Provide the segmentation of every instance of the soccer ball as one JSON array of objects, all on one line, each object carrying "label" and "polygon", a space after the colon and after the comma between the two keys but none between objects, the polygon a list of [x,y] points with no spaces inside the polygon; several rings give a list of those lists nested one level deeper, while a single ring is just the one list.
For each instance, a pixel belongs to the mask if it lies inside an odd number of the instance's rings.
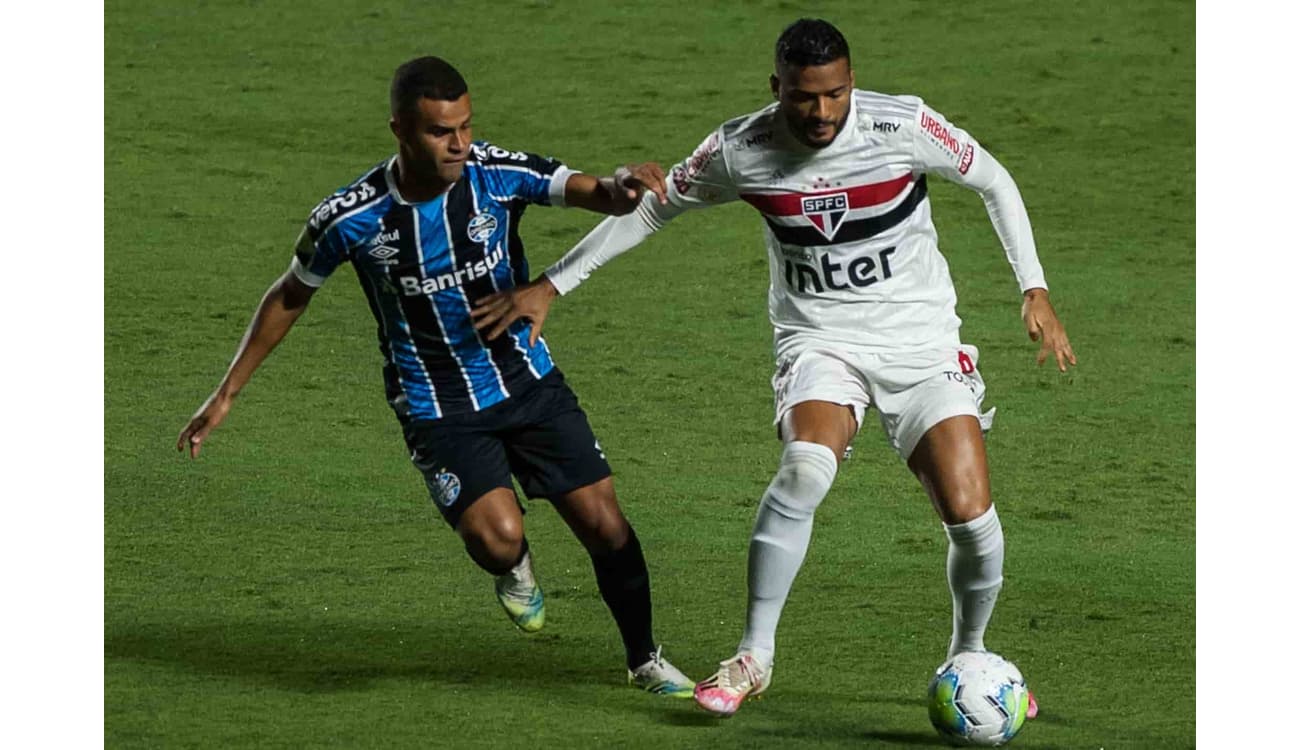
[{"label": "soccer ball", "polygon": [[998,746],[1010,741],[1022,727],[1028,711],[1029,693],[1019,670],[1010,662],[991,652],[966,652],[955,655],[937,669],[928,689],[928,709],[931,722],[938,732],[952,743],[957,745]]}]

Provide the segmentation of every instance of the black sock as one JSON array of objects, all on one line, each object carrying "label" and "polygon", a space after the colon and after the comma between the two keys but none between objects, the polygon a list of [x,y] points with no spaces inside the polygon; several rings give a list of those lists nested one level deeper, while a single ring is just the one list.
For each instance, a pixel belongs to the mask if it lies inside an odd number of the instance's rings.
[{"label": "black sock", "polygon": [[651,598],[649,576],[642,550],[635,532],[629,527],[628,539],[623,547],[610,553],[591,556],[599,589],[616,622],[623,640],[629,669],[637,667],[648,661],[655,651],[651,622]]}]

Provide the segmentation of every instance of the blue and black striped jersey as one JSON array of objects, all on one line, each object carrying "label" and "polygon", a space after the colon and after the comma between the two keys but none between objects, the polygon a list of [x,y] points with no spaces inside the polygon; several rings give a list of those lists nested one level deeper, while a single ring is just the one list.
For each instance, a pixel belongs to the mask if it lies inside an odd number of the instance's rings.
[{"label": "blue and black striped jersey", "polygon": [[519,320],[495,341],[487,341],[473,328],[469,310],[481,297],[528,282],[529,274],[518,226],[527,204],[563,205],[564,184],[572,171],[557,161],[522,152],[510,152],[483,142],[474,142],[460,180],[445,194],[427,202],[409,203],[398,193],[393,172],[397,157],[391,157],[319,204],[313,211],[298,242],[292,267],[297,278],[316,288],[343,262],[352,263],[376,321],[389,403],[403,420],[431,420],[485,409],[528,387],[555,368],[545,341],[529,346],[531,322]]}]

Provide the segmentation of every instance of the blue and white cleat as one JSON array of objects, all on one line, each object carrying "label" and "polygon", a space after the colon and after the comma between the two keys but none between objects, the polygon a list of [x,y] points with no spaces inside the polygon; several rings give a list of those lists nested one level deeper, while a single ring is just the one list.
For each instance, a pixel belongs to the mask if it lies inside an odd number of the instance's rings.
[{"label": "blue and white cleat", "polygon": [[542,629],[545,621],[545,607],[543,593],[536,581],[531,566],[531,554],[526,552],[518,565],[506,574],[495,577],[495,590],[498,600],[513,623],[521,630],[528,633],[533,633]]},{"label": "blue and white cleat", "polygon": [[694,693],[695,683],[675,667],[662,657],[662,646],[660,646],[646,663],[628,672],[628,683],[653,694],[676,698],[691,698]]}]

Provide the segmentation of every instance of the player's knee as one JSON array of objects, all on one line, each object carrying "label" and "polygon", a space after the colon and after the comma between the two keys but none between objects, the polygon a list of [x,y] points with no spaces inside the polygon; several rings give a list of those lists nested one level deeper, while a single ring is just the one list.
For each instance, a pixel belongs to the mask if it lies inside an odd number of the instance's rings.
[{"label": "player's knee", "polygon": [[991,508],[991,500],[986,486],[972,486],[950,493],[941,500],[941,513],[944,523],[951,524],[959,524],[966,523],[982,516]]},{"label": "player's knee", "polygon": [[476,523],[461,526],[458,530],[466,546],[476,558],[481,557],[496,563],[513,562],[519,555],[522,549],[524,534],[522,519],[516,515],[500,514],[493,517],[478,519]]},{"label": "player's knee", "polygon": [[628,527],[625,522],[617,525],[612,524],[593,529],[591,533],[584,535],[580,538],[590,555],[602,555],[611,553],[620,549],[628,542]]},{"label": "player's knee", "polygon": [[792,441],[786,445],[779,468],[768,489],[765,500],[773,510],[793,519],[809,518],[829,491],[837,470],[837,460],[833,450],[818,443],[799,441]]},{"label": "player's knee", "polygon": [[589,553],[594,555],[607,554],[622,548],[626,544],[629,534],[629,525],[616,504],[602,506],[599,511],[579,518],[573,530]]}]

